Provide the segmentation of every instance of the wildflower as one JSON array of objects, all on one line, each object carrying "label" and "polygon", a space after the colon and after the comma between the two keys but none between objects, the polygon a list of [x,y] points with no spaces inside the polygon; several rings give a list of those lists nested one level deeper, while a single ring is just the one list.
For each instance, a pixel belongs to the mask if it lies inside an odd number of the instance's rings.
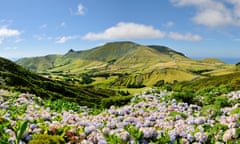
[{"label": "wildflower", "polygon": [[90,134],[91,132],[96,130],[96,127],[94,126],[88,126],[84,128],[84,132],[87,134]]}]

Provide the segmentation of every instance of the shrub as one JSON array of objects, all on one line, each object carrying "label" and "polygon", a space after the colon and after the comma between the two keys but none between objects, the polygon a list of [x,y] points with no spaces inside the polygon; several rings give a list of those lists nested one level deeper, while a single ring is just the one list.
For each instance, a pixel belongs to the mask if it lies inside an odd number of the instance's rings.
[{"label": "shrub", "polygon": [[106,138],[106,139],[109,144],[126,144],[128,143],[124,141],[117,136],[113,134],[110,135],[104,137]]},{"label": "shrub", "polygon": [[166,132],[162,133],[157,137],[159,138],[156,139],[151,141],[158,144],[166,144],[170,142],[170,137],[168,133]]},{"label": "shrub", "polygon": [[10,136],[8,135],[10,134],[5,133],[4,129],[8,127],[9,129],[10,125],[10,122],[7,120],[1,117],[0,118],[0,143],[3,144],[1,143],[6,144],[7,144],[7,142]]},{"label": "shrub", "polygon": [[131,100],[132,96],[112,96],[114,97],[107,98],[103,98],[101,101],[100,107],[101,106],[103,108],[107,108],[113,105],[115,105],[119,106],[127,104]]},{"label": "shrub", "polygon": [[220,116],[221,114],[221,107],[218,105],[209,105],[202,107],[200,114],[204,116],[208,116],[213,117]]},{"label": "shrub", "polygon": [[137,83],[139,84],[129,84],[128,83],[127,88],[140,88],[147,87],[145,85],[141,84]]},{"label": "shrub", "polygon": [[239,66],[240,66],[240,62],[239,62],[234,65]]},{"label": "shrub", "polygon": [[163,86],[165,82],[164,80],[161,80],[157,81],[154,85],[154,86],[159,87]]},{"label": "shrub", "polygon": [[[228,129],[229,128],[225,125],[219,124],[221,123],[217,123],[212,126],[209,124],[203,124],[202,127],[203,127],[205,132],[208,134],[208,138],[207,143],[216,143],[214,142],[221,141],[222,139],[222,138],[224,131]],[[219,137],[216,137],[216,135],[219,135]]]},{"label": "shrub", "polygon": [[239,114],[240,112],[240,107],[239,107],[235,109],[234,108],[231,112],[230,110],[230,114]]},{"label": "shrub", "polygon": [[173,111],[169,113],[169,116],[172,116],[174,118],[178,115],[179,115],[183,118],[186,119],[187,117],[187,115],[181,112],[175,111]]},{"label": "shrub", "polygon": [[229,104],[228,99],[226,96],[219,96],[215,98],[214,104],[220,106],[218,107],[223,107],[230,106],[230,102]]},{"label": "shrub", "polygon": [[194,103],[195,101],[194,97],[195,98],[193,91],[189,89],[185,89],[185,90],[178,92],[176,92],[172,93],[171,98],[172,99],[177,99],[175,100],[185,102],[191,104],[189,103]]},{"label": "shrub", "polygon": [[63,137],[56,135],[39,134],[38,134],[34,135],[33,134],[33,139],[28,143],[31,144],[65,144],[65,142],[63,138]]},{"label": "shrub", "polygon": [[43,101],[45,102],[43,103],[45,107],[49,107],[52,111],[61,112],[64,110],[68,111],[70,110],[74,110],[72,111],[78,112],[80,111],[80,107],[77,103],[73,102],[69,102],[65,100],[60,99],[56,100],[52,100],[48,99]]},{"label": "shrub", "polygon": [[132,125],[128,125],[125,129],[127,130],[125,131],[129,131],[128,132],[135,141],[136,142],[138,142],[143,136],[143,132],[138,129],[134,126]]}]

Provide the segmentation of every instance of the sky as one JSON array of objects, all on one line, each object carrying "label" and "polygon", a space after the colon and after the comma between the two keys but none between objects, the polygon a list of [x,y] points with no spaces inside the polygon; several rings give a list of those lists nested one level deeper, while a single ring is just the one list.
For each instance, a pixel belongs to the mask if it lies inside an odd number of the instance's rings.
[{"label": "sky", "polygon": [[11,0],[0,0],[0,56],[11,59],[26,57],[41,56],[49,54],[65,54],[69,49],[80,50],[90,49],[108,42],[121,41],[131,41],[145,45],[164,45],[183,53],[188,57],[197,58],[208,57],[240,59],[240,0],[100,0]]}]

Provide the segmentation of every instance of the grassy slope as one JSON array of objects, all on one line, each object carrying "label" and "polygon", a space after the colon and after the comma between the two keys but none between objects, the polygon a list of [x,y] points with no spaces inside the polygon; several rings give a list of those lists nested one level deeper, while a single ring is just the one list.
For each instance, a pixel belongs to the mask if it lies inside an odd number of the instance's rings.
[{"label": "grassy slope", "polygon": [[[115,81],[120,81],[121,83],[117,86],[125,85],[130,81],[134,82],[137,75],[141,75],[143,83],[149,86],[153,85],[156,81],[162,79],[169,82],[176,80],[180,81],[185,80],[190,80],[195,78],[232,73],[234,72],[233,66],[223,63],[215,59],[211,59],[209,58],[204,60],[198,61],[188,58],[181,53],[175,51],[169,48],[162,46],[147,46],[141,45],[131,42],[112,42],[89,50],[81,51],[72,51],[67,53],[67,54],[50,59],[44,56],[40,61],[39,58],[32,58],[28,60],[24,59],[17,62],[26,68],[33,70],[37,70],[37,72],[45,71],[52,72],[71,73],[75,74],[84,73],[92,74],[101,73],[109,73],[111,74],[116,73],[129,74],[125,77],[120,79],[116,78],[116,79],[108,82],[111,83]],[[105,80],[101,81],[103,79],[98,78],[97,83],[103,82],[105,86]],[[160,72],[163,69],[168,72]],[[36,69],[32,69],[32,67],[37,67]]]},{"label": "grassy slope", "polygon": [[154,71],[149,73],[141,74],[131,74],[133,75],[123,77],[118,79],[114,82],[113,82],[115,86],[126,86],[130,84],[143,84],[150,87],[151,86],[153,86],[156,82],[160,80],[165,80],[163,81],[172,83],[175,80],[183,81],[195,78],[196,76],[193,75],[183,71],[181,71],[174,69],[161,69],[163,70]]},{"label": "grassy slope", "polygon": [[[146,64],[155,64],[161,62],[167,62],[175,59],[174,56],[178,57],[182,57],[184,59],[188,59],[182,55],[178,55],[180,54],[168,48],[160,46],[145,46],[130,42],[116,42],[112,43],[109,43],[102,46],[98,47],[88,50],[83,51],[69,52],[65,55],[54,58],[55,56],[52,57],[52,59],[46,58],[50,56],[43,57],[39,57],[27,59],[22,59],[16,62],[28,69],[40,71],[44,69],[32,69],[34,62],[36,67],[40,67],[47,63],[51,64],[51,71],[65,71],[79,69],[83,67],[88,68],[96,68],[96,66],[104,66],[108,64],[112,60],[114,60],[110,67],[113,65],[119,69],[125,68],[129,68],[129,66],[136,66],[134,67],[140,69]],[[50,66],[49,67],[43,70],[47,70]]]},{"label": "grassy slope", "polygon": [[240,73],[239,71],[237,72],[218,76],[214,76],[207,78],[200,79],[198,80],[188,81],[180,83],[174,86],[176,90],[177,89],[180,89],[191,88],[191,89],[196,91],[202,88],[213,86],[215,86],[217,87],[221,85],[225,85],[233,90],[239,90],[240,88]]},{"label": "grassy slope", "polygon": [[[23,92],[28,92],[36,94],[38,96],[49,99],[63,99],[81,104],[82,105],[93,106],[101,103],[101,100],[105,100],[105,104],[106,103],[105,99],[109,100],[114,99],[114,96],[118,96],[116,97],[120,102],[122,101],[123,103],[128,101],[129,97],[120,96],[120,94],[116,93],[117,92],[111,90],[97,89],[93,87],[78,87],[61,82],[57,81],[55,81],[42,77],[35,74],[26,70],[12,62],[3,58],[0,58],[0,66],[1,64],[0,71],[0,88],[15,90]],[[116,101],[112,101],[112,104],[118,102]]]},{"label": "grassy slope", "polygon": [[48,55],[46,56],[31,58],[24,58],[20,60],[22,61],[18,61],[18,64],[21,65],[25,66],[26,64],[26,68],[31,70],[34,71],[46,71],[50,68],[54,67],[56,65],[54,64],[56,60],[61,56],[59,55]]}]

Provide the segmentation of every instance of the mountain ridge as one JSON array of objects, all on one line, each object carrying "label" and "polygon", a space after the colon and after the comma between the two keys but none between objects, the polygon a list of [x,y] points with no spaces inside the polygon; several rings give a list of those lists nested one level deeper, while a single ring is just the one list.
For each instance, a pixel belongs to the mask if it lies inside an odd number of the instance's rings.
[{"label": "mountain ridge", "polygon": [[[167,82],[180,81],[184,81],[198,78],[207,77],[212,75],[218,75],[226,73],[230,73],[234,71],[233,66],[231,66],[216,60],[217,59],[194,60],[188,57],[183,54],[165,46],[151,45],[143,45],[128,41],[123,41],[119,42],[111,42],[91,49],[78,51],[71,50],[63,55],[50,55],[39,57],[18,60],[17,63],[28,69],[32,70],[39,73],[58,73],[58,75],[66,74],[65,75],[73,74],[77,76],[80,74],[86,74],[98,81],[99,79],[96,75],[108,75],[112,80],[109,85],[121,86],[136,85],[140,85],[153,86],[158,80],[164,80]],[[117,78],[111,75],[119,74]],[[121,81],[122,83],[116,82],[117,81]],[[105,80],[101,82],[105,83]]]},{"label": "mountain ridge", "polygon": [[[131,42],[111,42],[101,46],[99,46],[91,49],[78,51],[70,51],[63,55],[48,55],[40,57],[36,57],[20,59],[16,62],[19,64],[28,69],[35,71],[45,71],[50,68],[55,67],[64,66],[62,65],[67,65],[72,62],[80,59],[84,61],[90,61],[94,62],[98,61],[98,63],[106,64],[113,61],[121,65],[130,62],[134,64],[138,64],[144,61],[154,61],[155,63],[160,62],[164,62],[176,59],[171,56],[176,55],[183,58],[188,59],[184,54],[175,51],[167,47],[154,45],[146,46]],[[43,68],[42,64],[43,62],[45,66]],[[79,67],[83,66],[80,63]],[[91,67],[86,67],[89,68]]]}]

